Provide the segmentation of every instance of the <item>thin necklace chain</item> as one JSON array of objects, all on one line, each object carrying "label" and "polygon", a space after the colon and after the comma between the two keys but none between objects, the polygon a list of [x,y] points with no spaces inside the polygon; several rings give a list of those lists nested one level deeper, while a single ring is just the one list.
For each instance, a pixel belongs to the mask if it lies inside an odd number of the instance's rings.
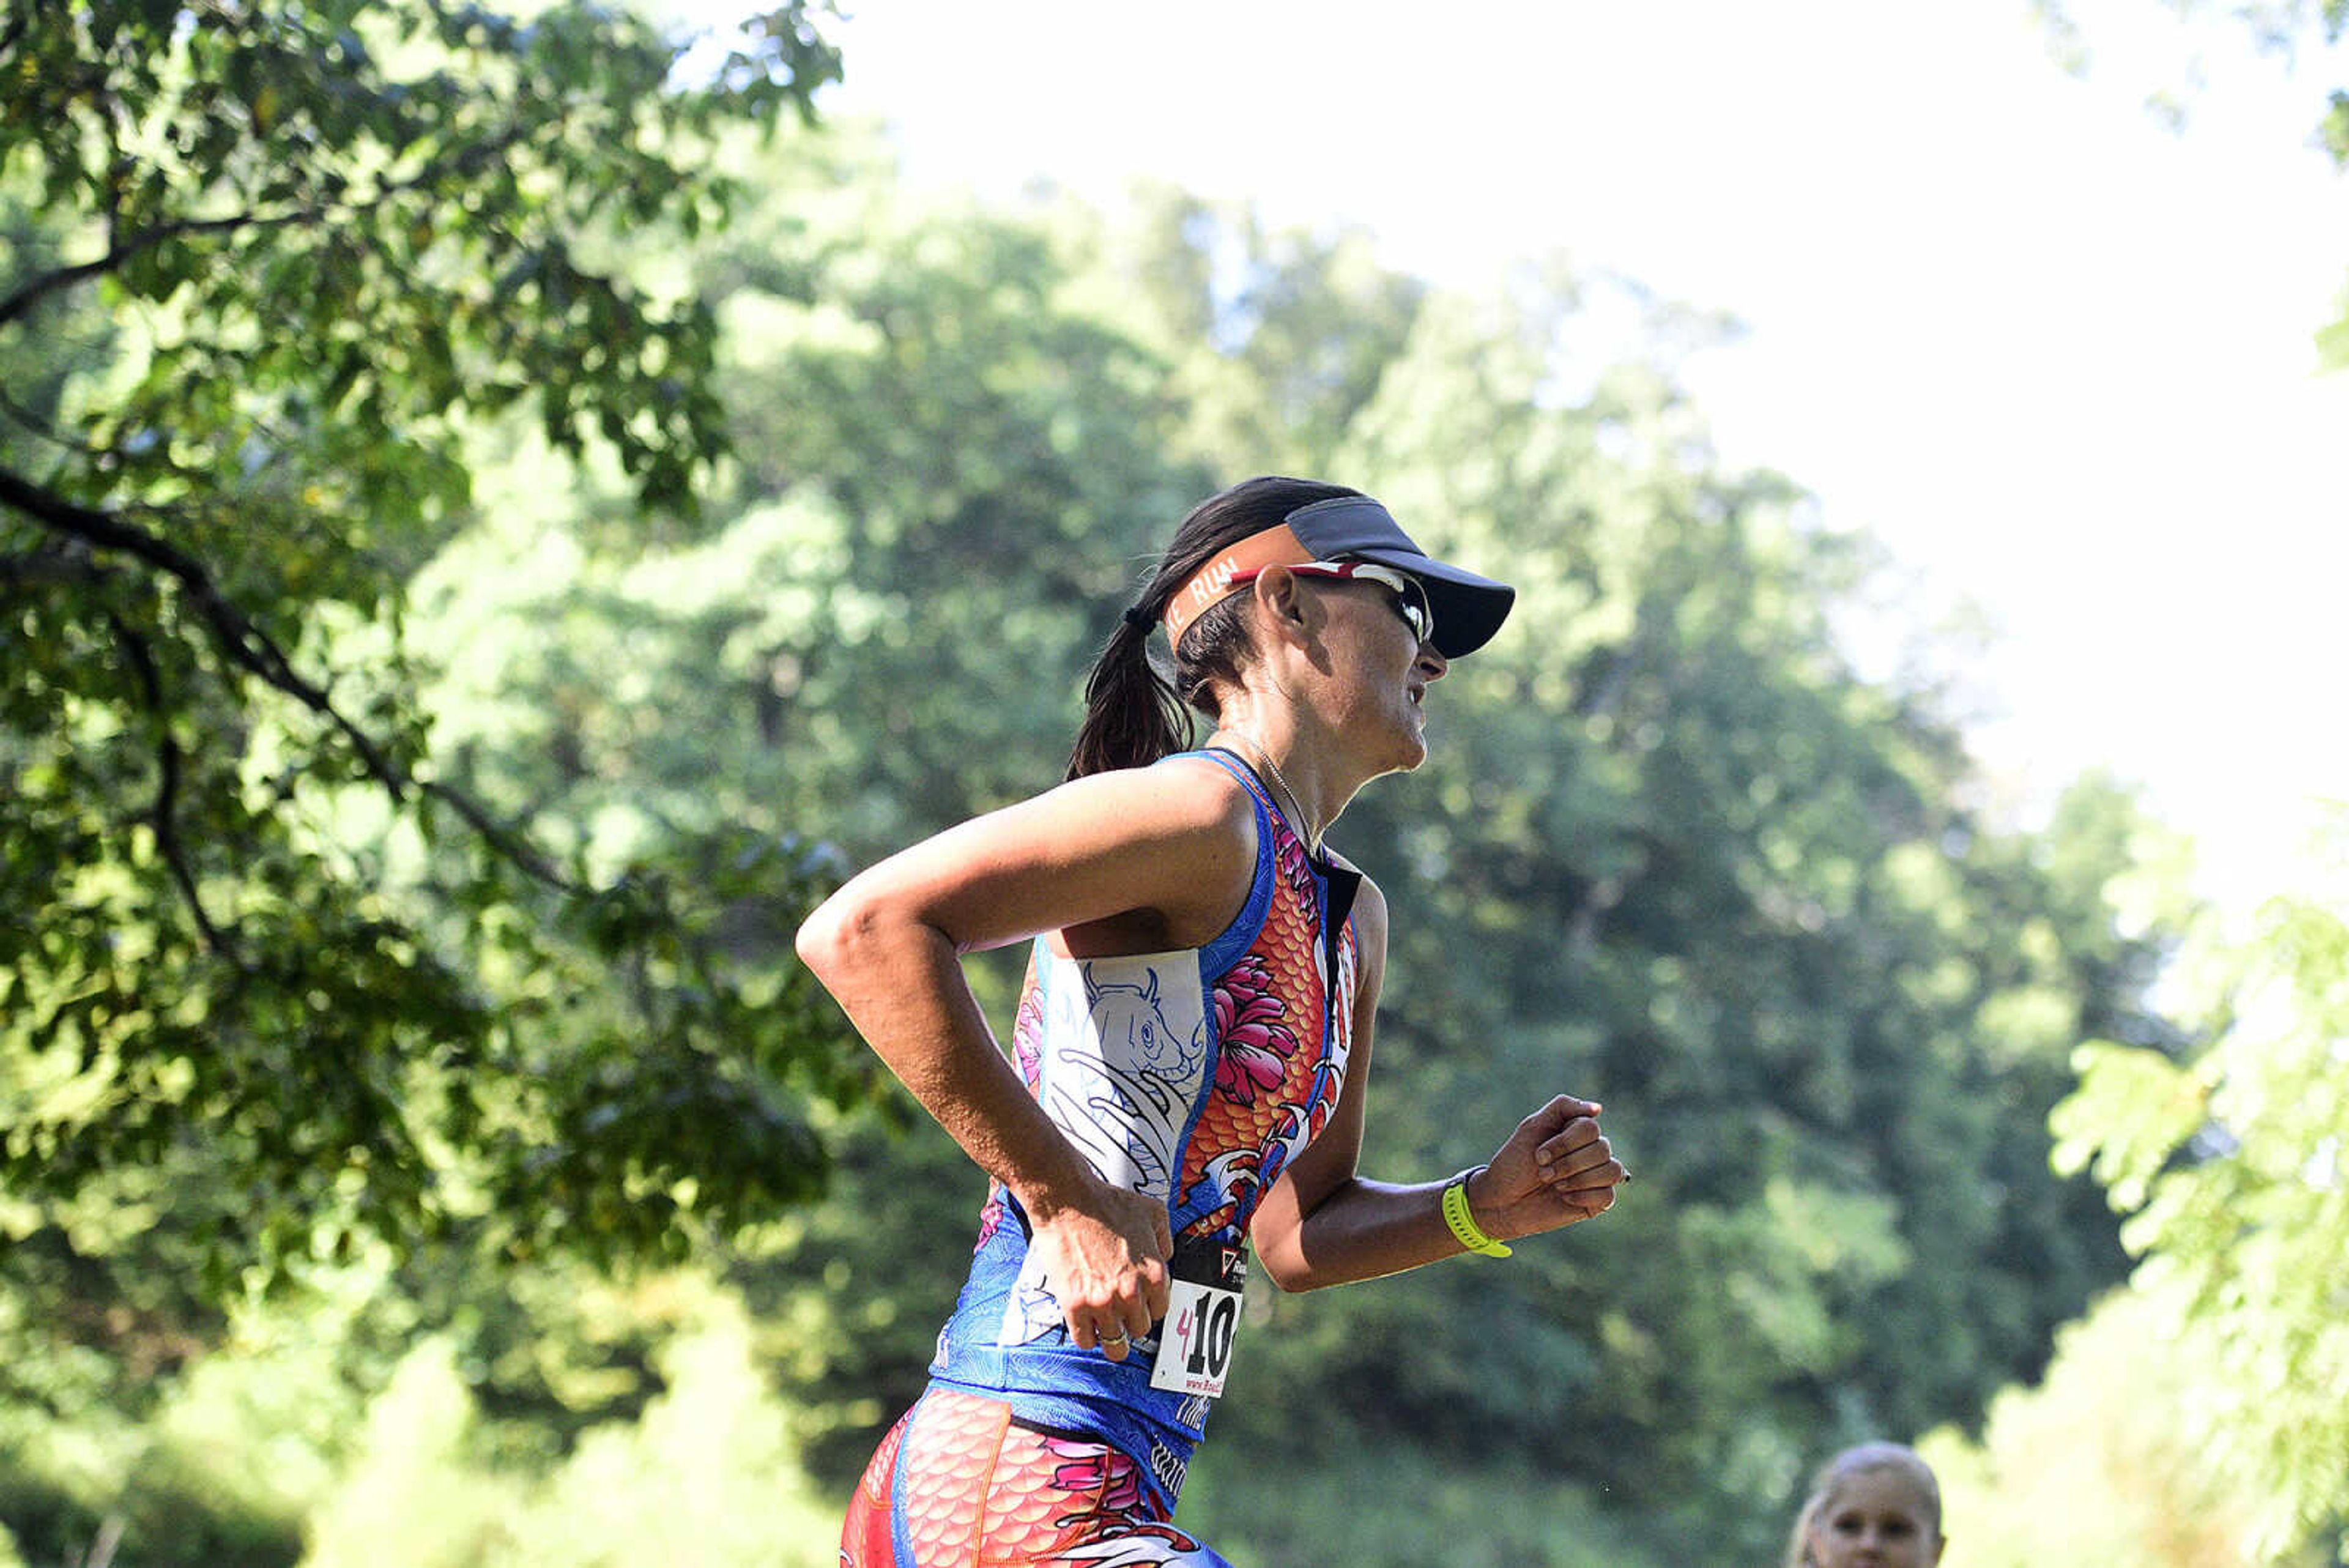
[{"label": "thin necklace chain", "polygon": [[1305,836],[1309,852],[1318,857],[1320,853],[1320,833],[1313,828],[1309,816],[1303,810],[1299,797],[1286,779],[1267,748],[1253,736],[1247,736],[1271,774],[1272,781],[1278,785],[1299,824],[1306,829]]}]

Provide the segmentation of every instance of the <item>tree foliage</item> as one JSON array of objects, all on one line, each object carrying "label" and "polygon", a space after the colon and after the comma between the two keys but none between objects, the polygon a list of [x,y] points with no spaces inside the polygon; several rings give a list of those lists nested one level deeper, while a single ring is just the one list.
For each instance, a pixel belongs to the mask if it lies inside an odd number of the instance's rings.
[{"label": "tree foliage", "polygon": [[2318,1541],[2349,1552],[2349,1419],[2338,1394],[2349,1382],[2349,1302],[2339,1262],[2349,1253],[2349,1181],[2343,1168],[2349,1114],[2344,1071],[2349,1040],[2349,836],[2338,822],[2321,864],[2332,890],[2274,899],[2247,939],[2205,955],[2206,1047],[2189,1063],[2108,1041],[2083,1047],[2079,1089],[2055,1111],[2059,1162],[2093,1170],[2127,1220],[2123,1239],[2142,1258],[2131,1288],[2147,1300],[2174,1355],[2194,1370],[2176,1414],[2212,1476],[2251,1507],[2250,1548],[2263,1561]]},{"label": "tree foliage", "polygon": [[695,483],[723,448],[709,310],[655,266],[662,244],[721,220],[741,192],[701,162],[719,131],[805,115],[839,62],[797,0],[755,21],[713,75],[681,77],[678,45],[629,15],[566,3],[522,20],[478,5],[14,4],[0,25],[7,251],[0,311],[8,428],[0,443],[1,887],[14,913],[0,939],[5,1178],[16,1193],[67,1199],[109,1171],[193,1162],[238,1195],[208,1217],[217,1266],[345,1249],[366,1230],[404,1239],[490,1214],[513,1246],[559,1242],[616,1254],[678,1245],[686,1214],[730,1224],[814,1191],[822,1159],[799,1100],[854,1092],[834,1050],[841,1033],[771,954],[825,871],[787,839],[735,833],[669,840],[638,862],[600,865],[543,836],[528,800],[488,801],[435,733],[405,628],[413,575],[466,527],[481,432],[529,424],[559,453],[608,462],[635,500],[626,535],[689,531]]},{"label": "tree foliage", "polygon": [[[579,460],[543,419],[451,431],[472,501],[404,540],[394,613],[337,619],[316,657],[396,647],[430,779],[460,783],[483,820],[527,823],[534,849],[580,888],[667,888],[711,968],[676,968],[691,945],[638,950],[639,902],[546,891],[424,803],[396,815],[365,779],[289,796],[290,888],[364,885],[449,973],[497,1077],[472,1094],[475,1144],[520,1157],[480,1198],[481,1225],[626,1226],[765,1157],[771,1181],[829,1158],[833,1190],[715,1253],[753,1314],[758,1365],[794,1411],[794,1450],[834,1496],[913,1391],[964,1268],[983,1182],[894,1092],[878,1117],[833,1117],[868,1069],[781,962],[782,930],[824,843],[860,861],[1060,777],[1084,666],[1183,509],[1220,483],[1259,469],[1326,472],[1381,493],[1423,542],[1517,580],[1526,597],[1506,636],[1433,693],[1435,761],[1364,794],[1335,836],[1388,890],[1396,930],[1371,1094],[1370,1172],[1424,1179],[1483,1156],[1532,1101],[1565,1086],[1597,1093],[1640,1179],[1614,1215],[1512,1259],[1295,1299],[1261,1289],[1186,1514],[1239,1559],[1304,1560],[1341,1541],[1354,1562],[1591,1562],[1760,1561],[1811,1458],[1842,1437],[1970,1419],[2125,1262],[2094,1186],[2051,1174],[2044,1119],[2083,1036],[2169,1044],[2140,1001],[2162,938],[2118,926],[2112,890],[2140,848],[2127,800],[2086,784],[2044,831],[2017,831],[1975,808],[1963,746],[1923,691],[1862,680],[1833,633],[1869,565],[1858,542],[1819,529],[1787,480],[1720,469],[1661,351],[1619,366],[1579,348],[1588,286],[1560,266],[1533,267],[1490,298],[1444,294],[1380,265],[1360,235],[1270,234],[1250,217],[1162,190],[1112,215],[1064,200],[1019,211],[910,202],[865,140],[835,134],[775,151],[728,138],[703,171],[748,192],[723,229],[603,234],[616,278],[656,275],[718,327],[708,364],[731,440],[694,518],[641,524],[643,470]],[[325,1469],[460,1492],[460,1476],[554,1472],[651,1420],[672,1327],[647,1298],[619,1310],[555,1259],[481,1272],[437,1244],[376,1272],[336,1343],[351,1408],[388,1398],[431,1461],[403,1480],[386,1445],[332,1449]],[[117,1164],[34,1241],[49,1261],[6,1409],[139,1405],[119,1372],[129,1332],[62,1338],[40,1306],[151,1289],[241,1196],[198,1141],[165,1191]],[[389,1046],[406,1113],[438,1129],[455,1075]],[[173,1381],[223,1334],[201,1300],[166,1294],[139,1324],[190,1331]],[[792,1133],[716,1096],[791,1072],[808,1091]],[[56,1054],[16,1053],[27,1097],[76,1093]],[[1017,954],[973,961],[983,1001],[1006,1022]],[[1489,1521],[1504,1487],[1543,1501],[1544,1529]],[[239,752],[277,757],[291,721],[274,708]],[[88,1527],[102,1504],[51,1483],[46,1506]],[[1427,1501],[1407,1527],[1364,1510],[1379,1495]],[[151,779],[153,749],[124,744],[114,765]],[[360,1502],[311,1522],[355,1539]],[[128,1236],[105,1221],[138,1203],[152,1223]],[[47,1399],[67,1365],[89,1386]]]},{"label": "tree foliage", "polygon": [[[1571,1085],[1604,1096],[1643,1178],[1616,1216],[1494,1272],[1455,1268],[1321,1297],[1257,1299],[1244,1380],[1202,1460],[1201,1528],[1271,1558],[1305,1552],[1322,1520],[1299,1498],[1397,1488],[1428,1449],[1500,1443],[1565,1496],[1642,1500],[1619,1536],[1665,1561],[1765,1550],[1811,1458],[1838,1436],[1976,1418],[2002,1381],[2037,1371],[2054,1330],[2124,1266],[2095,1189],[2049,1173],[2044,1113],[2070,1086],[2066,1054],[2086,1033],[2168,1041],[2138,1002],[2161,942],[2118,929],[2111,886],[2142,848],[2125,797],[2086,784],[2044,834],[2003,830],[1969,807],[1964,751],[1922,692],[1872,687],[1837,652],[1831,617],[1865,578],[1865,550],[1806,523],[1796,491],[1770,474],[1721,474],[1663,371],[1573,360],[1580,286],[1540,268],[1501,302],[1451,297],[1375,274],[1346,237],[1269,235],[1174,192],[1145,196],[1129,222],[1055,204],[1034,218],[890,201],[882,173],[847,147],[783,195],[798,224],[750,218],[716,245],[704,272],[735,350],[726,381],[743,453],[703,567],[673,551],[562,587],[543,566],[476,568],[470,626],[567,607],[588,647],[626,638],[643,661],[616,686],[570,678],[524,703],[580,740],[520,747],[513,786],[586,818],[619,803],[777,814],[866,856],[1050,783],[1066,751],[1082,663],[1182,507],[1243,467],[1331,471],[1384,495],[1431,545],[1506,566],[1527,595],[1509,638],[1453,673],[1434,698],[1437,761],[1364,794],[1338,837],[1388,888],[1398,919],[1371,1120],[1374,1174],[1428,1175],[1478,1157],[1533,1098]],[[965,1260],[981,1184],[922,1124],[905,1142],[849,1141],[838,1195],[736,1273],[764,1314],[837,1324],[781,1373],[833,1428],[810,1451],[840,1485],[915,1389]],[[1309,1405],[1330,1439],[1328,1464],[1291,1452],[1289,1417]],[[1378,374],[1308,374],[1368,343]],[[661,726],[638,723],[643,691],[674,693]],[[1002,1018],[1010,972],[978,971]],[[1278,1453],[1293,1486],[1257,1484]]]},{"label": "tree foliage", "polygon": [[2211,1466],[2199,1426],[2185,1415],[2195,1407],[2204,1371],[2178,1349],[2166,1307],[2142,1293],[2121,1289],[2102,1299],[2085,1318],[2064,1328],[2044,1380],[1999,1395],[1977,1444],[1950,1427],[1929,1435],[1919,1447],[1940,1480],[1951,1542],[1946,1568],[2025,1568],[2053,1561],[2128,1563],[2133,1568],[2316,1568],[2332,1561],[2331,1553],[2261,1551],[2257,1544],[2262,1488],[2245,1488]]},{"label": "tree foliage", "polygon": [[2349,1515],[2338,1393],[2345,1370],[2339,1260],[2349,1242],[2338,1164],[2348,1123],[2340,1068],[2349,1029],[2349,934],[2343,874],[2349,867],[2336,826],[2332,846],[2313,845],[2303,890],[2276,898],[2241,931],[2204,917],[2172,976],[2195,1041],[2183,1058],[2106,1041],[2080,1048],[2078,1086],[2054,1112],[2059,1165],[2093,1172],[2127,1220],[2124,1235],[2140,1261],[2129,1281],[2064,1333],[2044,1380],[2002,1393],[1977,1442],[1949,1428],[1926,1440],[1954,1526],[1951,1568],[2016,1568],[2050,1560],[2125,1562],[2150,1568],[2305,1567],[2349,1561]]}]

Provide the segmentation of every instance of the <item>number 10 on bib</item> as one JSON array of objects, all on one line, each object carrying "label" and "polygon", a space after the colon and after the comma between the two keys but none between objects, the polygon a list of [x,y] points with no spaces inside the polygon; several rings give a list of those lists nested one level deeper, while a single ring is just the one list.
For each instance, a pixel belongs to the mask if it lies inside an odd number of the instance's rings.
[{"label": "number 10 on bib", "polygon": [[1219,1397],[1224,1392],[1242,1299],[1240,1292],[1179,1279],[1171,1282],[1171,1297],[1152,1372],[1152,1386],[1188,1394]]}]

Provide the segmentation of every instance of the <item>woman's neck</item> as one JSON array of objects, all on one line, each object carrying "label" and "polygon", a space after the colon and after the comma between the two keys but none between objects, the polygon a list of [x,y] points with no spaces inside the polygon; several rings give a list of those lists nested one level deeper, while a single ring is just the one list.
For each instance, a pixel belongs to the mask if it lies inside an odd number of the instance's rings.
[{"label": "woman's neck", "polygon": [[1206,742],[1242,755],[1257,773],[1309,851],[1319,856],[1324,835],[1350,798],[1354,789],[1344,787],[1333,774],[1325,753],[1307,743],[1291,727],[1251,722],[1244,716],[1226,716]]}]

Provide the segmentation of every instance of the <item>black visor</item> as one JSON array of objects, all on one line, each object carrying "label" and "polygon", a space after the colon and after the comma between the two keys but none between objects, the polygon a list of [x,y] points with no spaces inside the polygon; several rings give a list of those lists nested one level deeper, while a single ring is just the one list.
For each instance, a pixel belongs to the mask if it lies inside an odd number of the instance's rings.
[{"label": "black visor", "polygon": [[1411,575],[1423,585],[1435,615],[1433,645],[1447,659],[1460,658],[1483,647],[1497,632],[1514,603],[1515,588],[1428,556],[1402,529],[1381,503],[1365,496],[1342,496],[1314,503],[1289,514],[1284,521],[1299,542],[1321,560],[1356,559],[1390,566]]}]

